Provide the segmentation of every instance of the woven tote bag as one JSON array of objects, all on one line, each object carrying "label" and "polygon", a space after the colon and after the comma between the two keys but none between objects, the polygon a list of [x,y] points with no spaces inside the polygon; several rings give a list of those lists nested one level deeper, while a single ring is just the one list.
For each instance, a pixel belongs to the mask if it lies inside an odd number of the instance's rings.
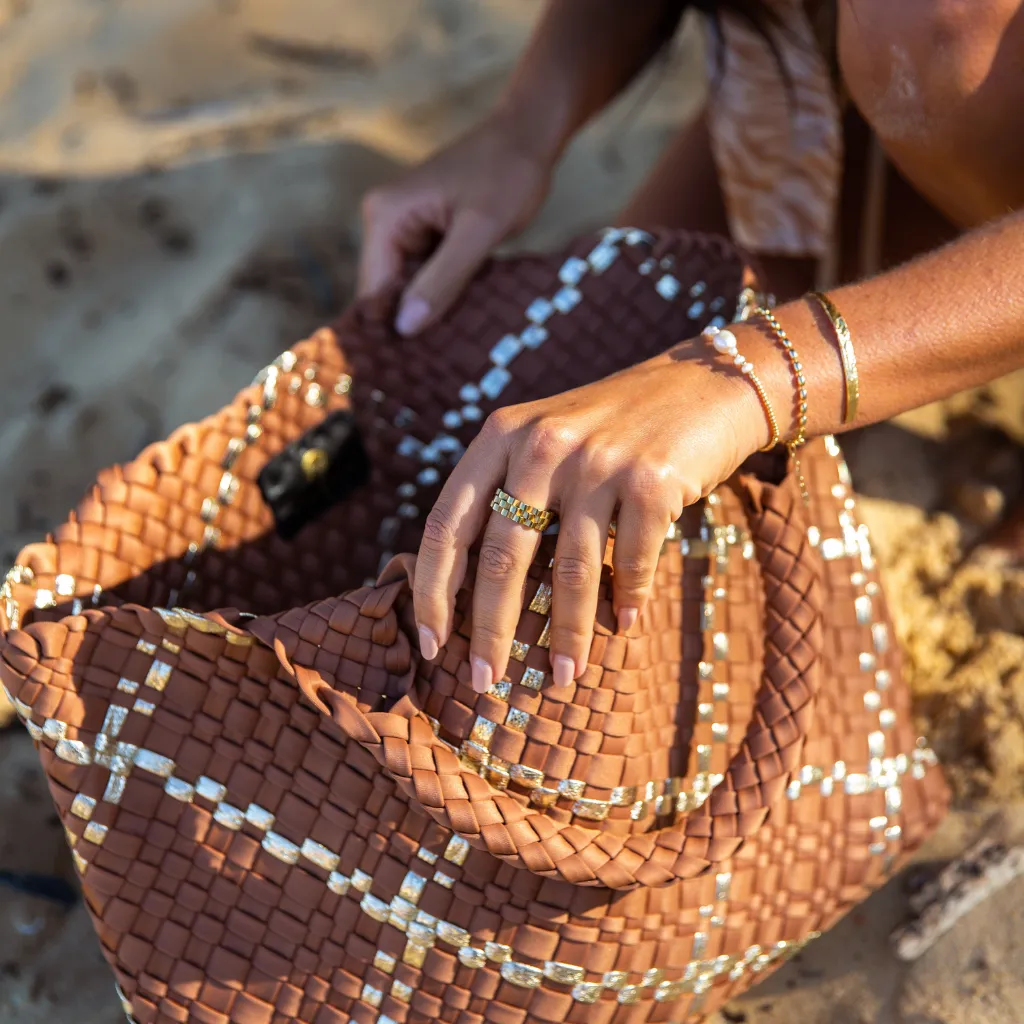
[{"label": "woven tote bag", "polygon": [[353,305],[337,323],[283,354],[226,408],[107,472],[52,538],[24,549],[0,594],[2,681],[38,749],[94,922],[130,1020],[149,1022],[372,1024],[579,1022],[610,1024],[697,1020],[774,968],[884,881],[940,820],[949,799],[934,757],[913,732],[909,699],[866,531],[858,522],[848,472],[833,439],[811,443],[802,463],[810,498],[804,503],[784,453],[757,456],[670,529],[649,607],[627,636],[616,632],[606,568],[587,671],[571,688],[550,688],[547,642],[555,536],[545,536],[530,573],[508,674],[480,696],[468,684],[472,565],[449,643],[430,664],[417,651],[409,585],[422,524],[449,470],[493,408],[557,393],[612,373],[752,307],[751,274],[741,254],[720,239],[615,228],[553,255],[487,263],[454,313],[417,339],[399,339],[389,328],[392,298]]}]

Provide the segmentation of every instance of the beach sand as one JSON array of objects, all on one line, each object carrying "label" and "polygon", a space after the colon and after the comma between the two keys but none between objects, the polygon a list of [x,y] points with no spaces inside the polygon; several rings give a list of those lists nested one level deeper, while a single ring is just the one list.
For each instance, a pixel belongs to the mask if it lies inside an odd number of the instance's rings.
[{"label": "beach sand", "polygon": [[[352,293],[360,195],[463,129],[489,107],[540,6],[537,0],[293,0],[287,6],[267,0],[8,0],[0,4],[0,450],[0,555],[5,562],[64,517],[102,466],[132,458],[142,446],[219,407],[284,347],[333,315]],[[1024,434],[1024,378],[1012,379],[850,437],[845,445],[884,571],[924,729],[949,767],[959,806],[922,858],[939,861],[972,839],[990,806],[1014,809],[1024,789],[1024,574],[960,558],[996,510],[1020,488]],[[753,1024],[1007,1024],[1022,1020],[1024,883],[1019,882],[970,915],[913,967],[899,965],[887,951],[887,933],[904,912],[904,879],[896,879],[830,933],[735,1005],[723,1020]],[[567,156],[542,215],[517,245],[542,248],[609,221],[701,96],[699,50],[693,35],[682,38],[668,61],[583,134]],[[62,911],[4,891],[0,901],[0,1024],[106,1024],[123,1019],[84,910]],[[74,875],[27,736],[15,729],[0,733],[0,867]]]}]

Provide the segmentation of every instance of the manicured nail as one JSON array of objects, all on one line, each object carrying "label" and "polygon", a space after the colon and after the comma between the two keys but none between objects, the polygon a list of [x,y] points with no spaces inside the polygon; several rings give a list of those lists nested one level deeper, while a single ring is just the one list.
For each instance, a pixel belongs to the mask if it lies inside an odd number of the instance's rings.
[{"label": "manicured nail", "polygon": [[471,658],[472,686],[477,693],[486,693],[492,685],[493,677],[493,671],[491,667],[484,659],[475,656]]},{"label": "manicured nail", "polygon": [[619,609],[617,617],[618,621],[618,632],[623,633],[628,632],[633,626],[637,620],[639,612],[637,608],[628,607]]},{"label": "manicured nail", "polygon": [[399,309],[395,322],[395,328],[401,335],[412,335],[423,325],[430,313],[430,307],[424,299],[413,296],[404,300]]},{"label": "manicured nail", "polygon": [[432,630],[424,626],[419,626],[418,630],[420,650],[423,656],[426,660],[431,661],[437,657],[439,649],[438,639]]},{"label": "manicured nail", "polygon": [[567,656],[560,654],[556,654],[551,657],[553,682],[557,686],[568,686],[573,680],[575,672],[574,660]]}]

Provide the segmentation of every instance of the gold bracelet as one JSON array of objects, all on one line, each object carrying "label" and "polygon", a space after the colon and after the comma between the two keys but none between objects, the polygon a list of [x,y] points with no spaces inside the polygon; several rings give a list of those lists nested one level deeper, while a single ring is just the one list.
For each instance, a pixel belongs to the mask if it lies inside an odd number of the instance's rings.
[{"label": "gold bracelet", "polygon": [[845,381],[845,399],[844,424],[851,424],[856,417],[859,399],[859,379],[855,353],[848,324],[843,316],[826,293],[813,291],[807,295],[816,300],[833,326],[837,339]]},{"label": "gold bracelet", "polygon": [[786,332],[771,310],[759,306],[753,314],[762,317],[767,323],[775,336],[782,346],[789,361],[795,378],[797,403],[796,424],[796,436],[785,444],[792,450],[806,443],[807,411],[807,399],[806,380],[800,358]]},{"label": "gold bracelet", "polygon": [[730,357],[743,374],[747,376],[757,393],[767,418],[771,432],[769,441],[760,451],[768,451],[777,446],[780,440],[780,434],[777,421],[765,388],[755,372],[753,365],[739,353],[735,336],[730,330],[709,326],[701,333],[704,340],[711,344],[717,352]]},{"label": "gold bracelet", "polygon": [[809,503],[809,496],[797,453],[798,448],[806,443],[807,411],[807,397],[806,380],[799,356],[785,330],[772,311],[763,307],[758,307],[753,314],[765,320],[772,332],[783,348],[794,374],[796,390],[796,435],[785,443],[793,460],[799,487],[805,503]]}]

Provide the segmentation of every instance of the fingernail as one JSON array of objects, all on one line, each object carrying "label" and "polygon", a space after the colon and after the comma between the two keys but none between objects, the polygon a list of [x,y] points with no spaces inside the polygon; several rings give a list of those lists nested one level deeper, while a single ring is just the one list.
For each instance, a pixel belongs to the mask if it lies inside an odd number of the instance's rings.
[{"label": "fingernail", "polygon": [[620,608],[617,615],[618,621],[618,632],[623,633],[628,632],[636,622],[638,617],[639,612],[637,608],[626,607],[628,608]]},{"label": "fingernail", "polygon": [[424,626],[418,627],[419,643],[422,655],[426,660],[431,661],[437,657],[439,649],[438,639],[432,630]]},{"label": "fingernail", "polygon": [[493,677],[493,671],[491,667],[484,659],[475,656],[471,658],[472,686],[477,693],[486,693],[492,685]]},{"label": "fingernail", "polygon": [[575,667],[573,659],[565,655],[557,654],[551,658],[553,681],[556,686],[568,686],[573,680],[575,672]]},{"label": "fingernail", "polygon": [[430,310],[428,303],[420,297],[413,296],[404,300],[399,309],[395,322],[395,328],[401,335],[412,335],[424,324],[429,314]]}]

